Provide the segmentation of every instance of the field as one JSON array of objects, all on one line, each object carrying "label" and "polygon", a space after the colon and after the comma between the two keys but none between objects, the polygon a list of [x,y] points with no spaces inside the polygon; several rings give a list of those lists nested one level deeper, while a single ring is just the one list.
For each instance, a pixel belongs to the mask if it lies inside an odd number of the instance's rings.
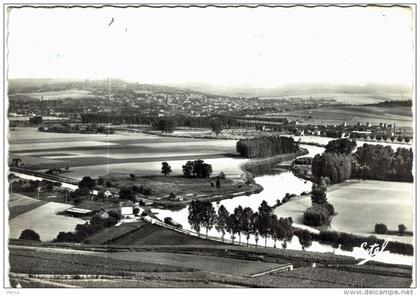
[{"label": "field", "polygon": [[123,234],[133,229],[132,223],[129,223],[113,227],[105,230],[95,235],[89,239],[89,244],[99,244],[108,240],[108,244],[123,246],[150,245],[220,245],[221,243],[192,236],[164,228],[160,226],[149,224],[144,225],[140,228],[127,234]]},{"label": "field", "polygon": [[[302,254],[302,252],[275,250],[270,251],[261,249],[257,251],[252,249],[250,253],[244,251],[250,248],[228,246],[224,247],[167,247],[154,250],[145,249],[110,252],[88,251],[56,248],[14,246],[10,246],[10,275],[12,285],[20,284],[24,287],[124,287],[301,287],[395,287],[410,287],[411,279],[407,277],[389,276],[363,273],[355,271],[346,271],[338,269],[321,267],[310,267],[310,262],[318,260],[310,257],[312,253],[304,252],[308,257],[309,261],[302,259],[294,259],[294,271],[276,271],[265,275],[254,277],[249,277],[261,272],[272,271],[289,263],[284,257]],[[237,259],[247,254],[248,259]],[[331,259],[332,255],[322,256]],[[256,257],[249,256],[260,254]]]},{"label": "field", "polygon": [[47,202],[31,198],[17,193],[13,193],[9,195],[9,200],[8,204],[9,210],[9,219],[11,219],[17,216],[32,210],[40,206],[45,204]]},{"label": "field", "polygon": [[[343,184],[339,184],[329,187],[327,194],[328,201],[332,203],[337,213],[332,219],[331,224],[331,229],[342,232],[347,232],[356,234],[369,235],[373,234],[375,224],[380,223],[385,223],[389,230],[397,230],[399,224],[404,224],[409,232],[412,230],[413,212],[413,183],[394,182],[374,181],[375,180],[359,181],[351,180]],[[274,213],[280,216],[291,216],[296,223],[303,223],[303,214],[306,208],[311,207],[311,200],[309,196],[295,198],[280,207],[275,208]],[[412,243],[412,237],[389,236],[391,239],[409,243]]]},{"label": "field", "polygon": [[[339,231],[356,233],[357,234],[373,234],[375,223],[383,223],[387,225],[389,230],[397,230],[399,224],[404,224],[408,231],[412,231],[413,227],[412,223],[413,219],[414,189],[412,183],[375,181],[371,180],[367,181],[357,182],[348,185],[340,186],[336,190],[332,189],[327,195],[329,201],[334,205],[335,209],[338,213],[332,220],[331,227]],[[412,237],[407,237],[391,236],[391,238],[412,243]]]},{"label": "field", "polygon": [[303,124],[331,124],[329,125],[340,124],[345,121],[348,124],[356,124],[358,121],[364,124],[368,122],[374,125],[379,125],[380,122],[392,123],[396,123],[397,128],[412,128],[413,122],[413,116],[411,107],[400,106],[396,107],[361,106],[350,106],[327,107],[323,107],[316,109],[295,111],[275,114],[272,117],[283,117],[291,119],[299,119],[305,123]]},{"label": "field", "polygon": [[331,268],[320,268],[304,267],[288,272],[282,272],[275,275],[288,279],[294,280],[309,281],[316,287],[351,287],[355,288],[362,287],[388,288],[400,286],[403,282],[406,287],[410,286],[412,280],[408,278],[402,278],[386,276],[374,275],[363,273],[350,272]]},{"label": "field", "polygon": [[55,167],[59,168],[70,167],[69,171],[64,173],[64,176],[79,179],[86,175],[94,177],[103,176],[109,173],[160,174],[161,161],[169,161],[174,174],[181,174],[183,165],[186,161],[200,158],[213,164],[213,172],[217,174],[222,170],[227,174],[241,174],[237,165],[244,160],[228,156],[236,153],[235,149],[236,141],[230,140],[182,139],[184,138],[165,137],[136,133],[121,133],[113,135],[101,135],[46,133],[39,132],[33,128],[16,128],[10,135],[10,154],[12,158],[21,158],[26,167],[33,169],[44,170]]},{"label": "field", "polygon": [[[206,196],[216,198],[222,195],[230,194],[240,192],[253,192],[260,188],[254,184],[246,184],[246,180],[243,178],[228,178],[219,180],[221,185],[219,189],[215,187],[216,179],[200,178],[188,178],[181,176],[136,176],[132,178],[126,174],[110,174],[103,177],[104,183],[110,182],[113,184],[118,184],[119,187],[131,187],[140,184],[146,188],[151,188],[154,193],[150,196],[144,196],[150,200],[158,202],[161,204],[180,204],[191,201],[193,198]],[[168,197],[172,193],[183,198],[183,201],[177,201]],[[210,186],[212,182],[214,186]],[[106,190],[105,185],[103,190]]]},{"label": "field", "polygon": [[54,239],[60,231],[74,231],[76,225],[86,223],[83,220],[76,218],[56,214],[73,206],[72,205],[50,202],[23,213],[9,220],[9,226],[10,230],[9,234],[9,238],[18,238],[23,230],[27,229],[31,229],[38,233],[40,236],[41,241],[49,241]]},{"label": "field", "polygon": [[96,97],[89,91],[85,90],[73,89],[68,89],[70,90],[54,91],[44,92],[22,93],[17,93],[12,95],[8,95],[11,100],[13,100],[15,96],[17,98],[22,97],[36,99],[41,99],[42,96],[44,100],[66,99],[69,98],[74,99],[85,98]]}]

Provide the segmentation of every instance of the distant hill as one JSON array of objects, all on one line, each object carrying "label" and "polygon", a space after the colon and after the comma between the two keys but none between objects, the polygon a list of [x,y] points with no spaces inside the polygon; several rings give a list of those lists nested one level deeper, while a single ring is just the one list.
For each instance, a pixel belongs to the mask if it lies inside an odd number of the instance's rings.
[{"label": "distant hill", "polygon": [[[290,84],[275,88],[235,87],[231,88],[218,86],[209,84],[196,84],[185,84],[181,85],[191,89],[208,93],[219,94],[231,96],[256,97],[269,98],[288,98],[292,97],[311,98],[331,98],[351,104],[368,103],[372,103],[390,100],[408,100],[412,98],[412,91],[411,87],[405,85],[389,84],[375,84],[373,83],[361,85],[355,84],[328,84],[324,83],[316,84]],[[362,101],[368,97],[368,101]]]},{"label": "distant hill", "polygon": [[135,95],[141,93],[157,93],[170,94],[193,93],[202,94],[201,92],[177,87],[169,86],[145,84],[141,84],[137,82],[129,82],[119,79],[112,78],[110,81],[108,79],[96,80],[59,79],[25,79],[13,79],[9,80],[8,91],[9,98],[13,100],[25,100],[38,99],[42,96],[46,99],[52,98],[56,99],[65,98],[88,98],[98,96],[102,96],[108,94],[109,84],[111,84],[111,94],[128,95]]},{"label": "distant hill", "polygon": [[[348,84],[291,84],[275,88],[232,87],[232,88],[200,83],[187,83],[180,85],[163,85],[143,84],[136,82],[129,82],[119,79],[111,78],[111,93],[119,95],[136,95],[144,93],[175,94],[193,94],[238,97],[254,97],[276,99],[299,97],[305,99],[315,98],[331,99],[348,104],[373,104],[386,101],[404,101],[412,99],[412,91],[410,87],[405,85],[377,84],[352,85]],[[11,100],[24,100],[39,99],[42,95],[45,99],[76,98],[88,98],[107,95],[109,86],[108,79],[95,80],[55,79],[44,78],[40,79],[28,79],[9,79],[8,95]]]}]

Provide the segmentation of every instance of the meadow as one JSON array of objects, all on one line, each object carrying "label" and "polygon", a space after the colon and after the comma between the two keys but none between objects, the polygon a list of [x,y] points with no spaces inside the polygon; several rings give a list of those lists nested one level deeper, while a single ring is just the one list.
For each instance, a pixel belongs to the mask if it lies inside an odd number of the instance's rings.
[{"label": "meadow", "polygon": [[41,241],[50,241],[56,238],[59,232],[64,231],[66,232],[74,230],[77,224],[85,224],[84,220],[76,218],[60,215],[57,214],[63,211],[73,206],[74,205],[51,202],[49,202],[24,213],[20,214],[9,220],[9,238],[18,238],[23,230],[27,229],[31,229],[38,233],[40,236]]},{"label": "meadow", "polygon": [[[378,223],[383,223],[387,225],[389,230],[397,230],[399,224],[404,224],[409,232],[412,230],[413,212],[413,183],[389,182],[369,180],[362,181],[354,180],[350,180],[345,183],[334,185],[328,188],[327,197],[329,202],[334,205],[335,210],[337,213],[332,219],[330,228],[337,231],[365,235],[370,235],[374,234],[374,226]],[[311,206],[311,200],[310,196],[303,196],[294,198],[283,205],[275,208],[274,214],[286,217],[291,216],[296,223],[303,224],[303,214],[306,209]],[[408,243],[412,243],[412,237],[406,236],[377,236],[382,238],[388,237],[394,240]]]},{"label": "meadow", "polygon": [[120,133],[113,135],[89,134],[67,134],[38,132],[35,128],[17,128],[10,132],[9,141],[11,158],[21,158],[26,167],[36,170],[44,171],[49,168],[71,168],[62,175],[80,180],[84,176],[98,177],[111,173],[160,174],[161,162],[168,161],[172,167],[173,174],[182,174],[182,166],[187,160],[202,159],[212,164],[214,173],[222,171],[226,174],[241,174],[238,165],[243,159],[229,157],[236,153],[235,149],[236,141],[232,140],[202,139],[187,139],[171,137],[162,137],[139,133]]},{"label": "meadow", "polygon": [[11,219],[19,215],[32,210],[46,203],[46,202],[29,197],[16,193],[11,193],[9,196],[8,208],[9,210],[9,219]]}]

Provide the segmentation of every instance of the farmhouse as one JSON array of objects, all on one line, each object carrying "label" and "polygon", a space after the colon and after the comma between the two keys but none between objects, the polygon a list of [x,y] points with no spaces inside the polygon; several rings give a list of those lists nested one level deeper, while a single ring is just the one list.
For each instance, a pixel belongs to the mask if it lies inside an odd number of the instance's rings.
[{"label": "farmhouse", "polygon": [[134,213],[133,212],[134,206],[133,202],[129,201],[119,202],[119,213],[125,218],[129,218],[134,217]]}]

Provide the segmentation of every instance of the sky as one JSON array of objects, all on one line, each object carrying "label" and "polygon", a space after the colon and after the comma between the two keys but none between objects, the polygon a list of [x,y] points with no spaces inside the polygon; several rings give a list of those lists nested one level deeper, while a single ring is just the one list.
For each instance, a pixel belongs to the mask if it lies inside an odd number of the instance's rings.
[{"label": "sky", "polygon": [[206,83],[215,85],[237,87],[277,87],[285,84],[314,83],[383,83],[412,84],[414,72],[414,28],[412,10],[402,8],[345,8],[329,7],[307,8],[234,8],[230,9],[210,8],[203,9],[195,8],[160,9],[143,7],[124,9],[113,8],[89,9],[74,8],[38,9],[33,8],[11,9],[8,16],[7,57],[9,78],[72,78],[91,79],[112,77],[147,83],[171,84]]}]

